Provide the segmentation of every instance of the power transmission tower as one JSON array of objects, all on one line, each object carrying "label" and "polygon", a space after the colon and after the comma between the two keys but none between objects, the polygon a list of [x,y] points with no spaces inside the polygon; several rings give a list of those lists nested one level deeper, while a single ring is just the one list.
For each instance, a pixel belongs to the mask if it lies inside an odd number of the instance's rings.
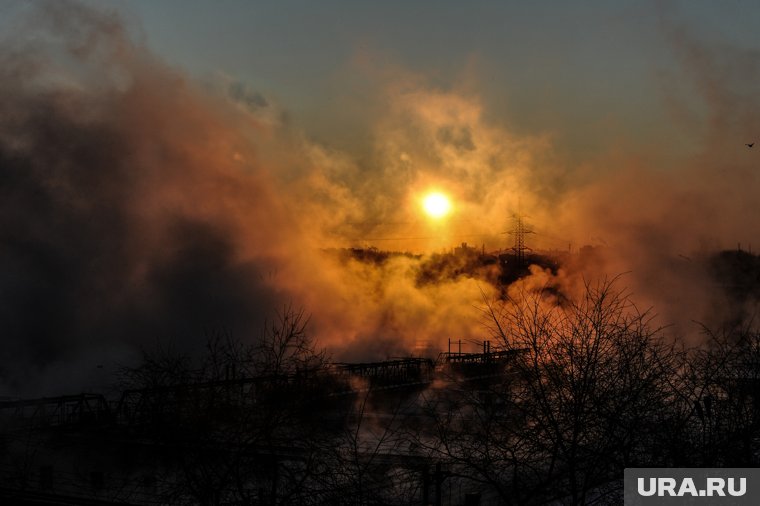
[{"label": "power transmission tower", "polygon": [[509,232],[509,234],[514,236],[514,245],[512,249],[515,255],[516,262],[519,268],[523,268],[525,264],[525,252],[533,250],[525,245],[525,235],[528,234],[534,233],[533,230],[526,226],[523,220],[523,216],[519,214],[515,214],[513,217],[513,228]]}]

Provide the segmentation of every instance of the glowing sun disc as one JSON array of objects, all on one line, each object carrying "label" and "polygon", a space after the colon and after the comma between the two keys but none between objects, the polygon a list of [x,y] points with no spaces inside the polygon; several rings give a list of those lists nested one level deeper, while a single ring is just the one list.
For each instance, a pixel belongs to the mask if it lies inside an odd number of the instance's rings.
[{"label": "glowing sun disc", "polygon": [[442,218],[450,212],[451,208],[451,204],[449,198],[445,195],[438,192],[427,194],[423,201],[423,208],[428,215],[433,218]]}]

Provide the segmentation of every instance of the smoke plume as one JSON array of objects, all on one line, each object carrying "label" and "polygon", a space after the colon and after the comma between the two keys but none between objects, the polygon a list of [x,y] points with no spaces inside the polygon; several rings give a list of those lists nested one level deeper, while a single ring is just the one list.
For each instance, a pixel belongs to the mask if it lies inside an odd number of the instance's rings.
[{"label": "smoke plume", "polygon": [[[444,348],[447,339],[483,339],[479,305],[500,295],[487,276],[451,275],[420,283],[420,272],[429,254],[466,242],[486,252],[508,248],[511,215],[526,214],[536,233],[531,239],[536,248],[578,251],[585,244],[599,246],[591,256],[573,257],[556,273],[533,267],[530,286],[555,285],[570,291],[587,276],[627,273],[633,294],[687,334],[690,320],[704,320],[720,311],[718,289],[700,262],[715,247],[751,241],[760,225],[752,216],[759,188],[755,160],[742,144],[757,130],[757,96],[745,83],[760,71],[756,56],[708,50],[682,31],[669,29],[683,68],[663,78],[663,100],[701,148],[675,162],[655,151],[635,157],[614,150],[575,168],[555,152],[550,135],[518,135],[486,119],[485,104],[475,94],[426,86],[424,80],[389,77],[372,120],[372,152],[361,159],[309,140],[270,97],[225,75],[208,84],[195,82],[132,39],[118,16],[68,2],[43,3],[0,47],[0,314],[5,352],[0,360],[0,394],[21,395],[85,388],[156,341],[170,341],[183,350],[198,349],[209,333],[223,331],[243,340],[256,339],[264,321],[287,303],[302,307],[311,314],[310,331],[339,360],[367,360]],[[449,193],[455,206],[452,217],[440,223],[426,219],[418,209],[423,193],[433,189]],[[374,263],[335,252],[335,248],[372,247],[401,252]],[[692,113],[678,100],[684,75],[704,102],[704,110]]]}]

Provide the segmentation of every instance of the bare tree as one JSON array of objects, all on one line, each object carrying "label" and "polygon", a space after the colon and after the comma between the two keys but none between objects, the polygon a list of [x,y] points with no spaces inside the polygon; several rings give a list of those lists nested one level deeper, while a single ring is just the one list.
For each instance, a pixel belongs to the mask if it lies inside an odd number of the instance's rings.
[{"label": "bare tree", "polygon": [[346,412],[345,422],[339,434],[326,454],[328,468],[315,488],[321,495],[320,504],[365,506],[395,504],[412,504],[418,494],[421,481],[414,457],[410,455],[408,443],[403,427],[409,402],[403,395],[383,395],[383,391],[375,391],[368,382],[354,397],[354,401]]},{"label": "bare tree", "polygon": [[691,465],[737,467],[750,467],[758,464],[758,437],[760,433],[760,333],[754,329],[752,320],[733,327],[714,330],[702,327],[707,339],[706,344],[691,351],[682,379],[679,424],[673,434],[682,449],[678,456]]},{"label": "bare tree", "polygon": [[320,375],[327,362],[326,353],[318,349],[306,330],[308,320],[303,311],[287,306],[271,321],[267,322],[262,332],[253,342],[245,343],[222,331],[209,335],[205,351],[196,362],[182,354],[173,354],[162,349],[156,354],[145,354],[143,363],[125,374],[132,387],[126,391],[138,398],[136,405],[162,415],[147,417],[144,433],[166,445],[177,470],[174,491],[168,494],[169,501],[179,503],[189,499],[203,505],[257,501],[269,504],[289,504],[292,498],[304,495],[305,479],[318,468],[317,454],[322,452],[330,435],[318,421],[316,403],[322,398],[330,378]]},{"label": "bare tree", "polygon": [[416,437],[441,459],[451,464],[454,473],[478,483],[505,504],[534,504],[556,499],[568,504],[606,503],[620,494],[623,467],[648,464],[658,443],[656,429],[676,401],[674,376],[681,370],[683,354],[652,325],[652,315],[638,310],[625,293],[615,290],[614,280],[585,284],[583,292],[576,297],[559,296],[544,290],[525,292],[502,303],[489,303],[486,311],[501,352],[508,352],[509,361],[497,378],[477,388],[445,388],[428,394],[428,410],[436,430]]}]

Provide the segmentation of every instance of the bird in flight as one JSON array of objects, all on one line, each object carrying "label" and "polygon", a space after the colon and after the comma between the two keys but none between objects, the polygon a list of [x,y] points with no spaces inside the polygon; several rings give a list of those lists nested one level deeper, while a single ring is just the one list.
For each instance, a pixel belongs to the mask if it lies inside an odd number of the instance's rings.
[{"label": "bird in flight", "polygon": [[754,146],[754,142],[752,143],[747,143],[745,144],[748,148],[752,148]]}]

